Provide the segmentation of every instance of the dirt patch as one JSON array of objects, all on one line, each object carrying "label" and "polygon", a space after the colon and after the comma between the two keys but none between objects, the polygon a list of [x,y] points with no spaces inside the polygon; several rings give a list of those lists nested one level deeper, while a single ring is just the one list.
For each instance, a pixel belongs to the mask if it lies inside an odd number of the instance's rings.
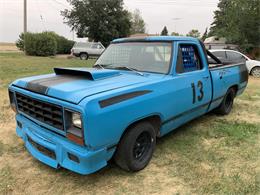
[{"label": "dirt patch", "polygon": [[16,52],[21,51],[16,47],[15,43],[0,43],[0,52]]}]

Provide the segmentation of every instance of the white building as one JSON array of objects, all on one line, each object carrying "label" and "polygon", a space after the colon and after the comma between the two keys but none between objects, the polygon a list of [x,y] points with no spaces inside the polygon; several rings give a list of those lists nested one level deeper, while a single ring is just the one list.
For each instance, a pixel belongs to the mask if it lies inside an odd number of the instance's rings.
[{"label": "white building", "polygon": [[217,36],[213,36],[208,38],[204,41],[204,43],[206,48],[209,49],[230,49],[237,50],[238,46],[238,45],[231,44],[227,44],[226,41],[226,39],[222,37],[223,38],[218,38]]}]

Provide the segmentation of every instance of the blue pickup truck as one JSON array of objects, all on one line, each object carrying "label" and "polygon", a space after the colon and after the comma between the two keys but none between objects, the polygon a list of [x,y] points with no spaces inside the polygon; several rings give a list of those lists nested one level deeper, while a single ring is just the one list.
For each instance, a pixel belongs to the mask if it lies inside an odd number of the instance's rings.
[{"label": "blue pickup truck", "polygon": [[[81,174],[90,174],[106,166],[108,161],[113,158],[118,166],[127,171],[138,171],[147,166],[154,152],[157,138],[161,137],[193,119],[212,111],[224,115],[230,113],[234,98],[244,91],[248,82],[248,74],[245,64],[229,64],[223,65],[216,57],[206,50],[204,46],[198,39],[186,37],[160,36],[156,37],[114,39],[92,68],[55,68],[53,74],[36,76],[19,79],[10,84],[9,89],[10,103],[12,108],[16,113],[17,133],[23,140],[28,151],[38,160],[54,168],[62,167]],[[215,60],[214,64],[208,64],[208,56]]]}]

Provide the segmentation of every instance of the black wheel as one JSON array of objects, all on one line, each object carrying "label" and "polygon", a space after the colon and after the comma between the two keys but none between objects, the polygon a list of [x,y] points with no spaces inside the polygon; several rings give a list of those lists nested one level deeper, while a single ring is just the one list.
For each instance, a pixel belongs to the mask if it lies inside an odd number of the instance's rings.
[{"label": "black wheel", "polygon": [[79,56],[81,60],[87,60],[89,57],[87,53],[81,53],[80,56]]},{"label": "black wheel", "polygon": [[142,122],[135,125],[126,132],[126,133],[121,140],[118,147],[114,158],[117,165],[123,169],[129,171],[137,171],[141,170],[147,166],[152,157],[155,148],[156,142],[156,135],[154,127],[148,122]]},{"label": "black wheel", "polygon": [[260,67],[254,67],[251,71],[252,76],[258,78],[260,78]]},{"label": "black wheel", "polygon": [[221,115],[225,115],[229,114],[233,106],[233,104],[235,96],[235,90],[232,88],[230,88],[227,92],[222,102],[219,107],[215,110],[216,113]]}]

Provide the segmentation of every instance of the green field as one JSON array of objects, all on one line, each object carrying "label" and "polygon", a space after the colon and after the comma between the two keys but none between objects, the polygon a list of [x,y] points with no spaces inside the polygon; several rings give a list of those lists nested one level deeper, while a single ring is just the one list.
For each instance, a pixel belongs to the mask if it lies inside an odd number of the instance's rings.
[{"label": "green field", "polygon": [[0,53],[0,106],[1,110],[0,117],[0,194],[94,194],[260,194],[260,94],[260,80],[251,78],[246,92],[235,100],[234,107],[230,115],[221,117],[211,113],[197,119],[189,123],[166,136],[158,140],[157,147],[153,158],[147,168],[137,173],[130,173],[120,170],[112,161],[107,167],[96,173],[88,176],[82,176],[63,169],[55,170],[41,163],[35,159],[26,151],[22,141],[15,135],[15,127],[14,114],[9,107],[9,103],[7,95],[7,87],[10,82],[21,77],[52,72],[52,67],[78,67],[91,66],[95,60],[81,61],[77,59],[32,57],[25,56],[21,53]]}]

